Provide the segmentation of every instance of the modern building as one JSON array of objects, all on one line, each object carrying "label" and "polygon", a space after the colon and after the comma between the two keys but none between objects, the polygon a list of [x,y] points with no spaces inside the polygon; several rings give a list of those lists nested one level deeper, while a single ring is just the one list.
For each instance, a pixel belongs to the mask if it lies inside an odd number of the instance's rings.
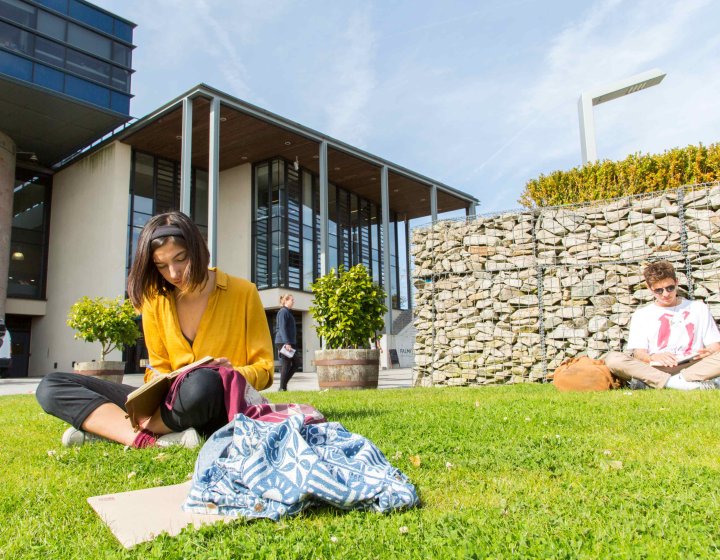
[{"label": "modern building", "polygon": [[48,273],[49,243],[53,175],[59,163],[131,120],[129,112],[134,24],[82,0],[0,0],[0,316],[5,315],[13,340],[13,374],[44,373],[48,370],[33,368],[28,362],[34,323],[42,323],[47,311],[47,280],[53,277]]},{"label": "modern building", "polygon": [[[308,311],[311,302],[310,285],[314,279],[340,264],[363,263],[388,293],[385,346],[412,348],[411,325],[412,288],[409,279],[409,222],[418,218],[434,218],[441,213],[455,211],[474,213],[477,199],[443,184],[202,84],[70,158],[40,173],[18,159],[13,215],[12,256],[22,252],[23,258],[11,261],[6,313],[16,339],[17,325],[23,325],[27,342],[13,374],[37,376],[56,370],[71,370],[73,362],[93,359],[99,350],[92,345],[74,340],[72,331],[65,323],[69,306],[81,296],[114,296],[124,294],[127,273],[140,230],[151,215],[177,208],[189,214],[207,235],[213,265],[257,283],[272,328],[282,292],[294,293],[303,367],[311,371],[313,350],[319,347]],[[66,2],[13,2],[34,7],[36,23],[45,7]],[[129,368],[136,371],[139,352],[128,352]],[[113,44],[131,48],[131,34]],[[111,103],[115,92],[112,81],[106,83]],[[70,13],[65,25],[78,25]],[[70,0],[69,8],[79,3],[88,9],[91,5]],[[117,115],[110,104],[103,113]],[[104,129],[86,142],[102,137]],[[126,70],[131,71],[128,51]]]}]

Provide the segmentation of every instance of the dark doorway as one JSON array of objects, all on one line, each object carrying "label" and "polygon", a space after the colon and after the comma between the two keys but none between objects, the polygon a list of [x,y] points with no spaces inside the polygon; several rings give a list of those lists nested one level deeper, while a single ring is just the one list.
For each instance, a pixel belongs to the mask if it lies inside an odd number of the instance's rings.
[{"label": "dark doorway", "polygon": [[6,315],[6,324],[11,336],[11,362],[10,367],[5,375],[12,378],[28,377],[28,371],[30,352],[31,326],[31,318],[29,317],[14,315]]}]

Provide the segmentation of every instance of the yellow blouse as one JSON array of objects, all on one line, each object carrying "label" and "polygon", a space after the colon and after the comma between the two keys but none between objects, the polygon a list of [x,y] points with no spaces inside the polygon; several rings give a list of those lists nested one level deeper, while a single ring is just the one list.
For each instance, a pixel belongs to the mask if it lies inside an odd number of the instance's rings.
[{"label": "yellow blouse", "polygon": [[184,336],[179,325],[174,295],[154,297],[144,302],[142,310],[143,329],[151,368],[146,369],[145,382],[156,373],[169,373],[206,356],[227,357],[233,365],[234,369],[243,375],[256,389],[261,390],[272,386],[274,369],[272,341],[264,309],[255,285],[248,281],[228,275],[218,269],[211,269],[216,271],[215,280],[216,286],[210,296],[192,345]]}]

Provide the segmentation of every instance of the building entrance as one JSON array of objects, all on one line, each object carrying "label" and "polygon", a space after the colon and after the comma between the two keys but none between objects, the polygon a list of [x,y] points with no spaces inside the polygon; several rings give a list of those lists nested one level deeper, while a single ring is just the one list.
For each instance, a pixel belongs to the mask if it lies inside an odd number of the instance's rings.
[{"label": "building entrance", "polygon": [[28,376],[28,369],[30,353],[31,319],[28,317],[13,315],[6,315],[6,324],[11,336],[11,364],[5,375],[7,377],[17,378]]}]

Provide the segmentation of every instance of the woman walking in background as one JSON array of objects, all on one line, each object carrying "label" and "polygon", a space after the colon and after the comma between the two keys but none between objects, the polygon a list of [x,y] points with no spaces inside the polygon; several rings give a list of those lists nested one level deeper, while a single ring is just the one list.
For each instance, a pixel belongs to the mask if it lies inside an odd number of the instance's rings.
[{"label": "woman walking in background", "polygon": [[281,366],[281,378],[279,391],[286,391],[288,383],[296,371],[295,350],[296,352],[296,325],[294,317],[291,310],[294,305],[294,297],[290,294],[282,294],[280,297],[280,303],[281,307],[276,319],[276,330],[275,341]]}]

